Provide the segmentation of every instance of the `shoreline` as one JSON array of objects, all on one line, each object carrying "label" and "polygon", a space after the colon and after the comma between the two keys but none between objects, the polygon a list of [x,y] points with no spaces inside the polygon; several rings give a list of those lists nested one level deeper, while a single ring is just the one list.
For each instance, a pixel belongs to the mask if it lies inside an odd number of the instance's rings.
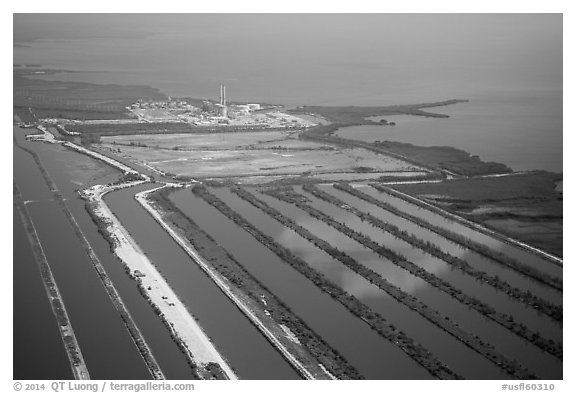
[{"label": "shoreline", "polygon": [[[135,194],[134,198],[177,243],[220,289],[249,319],[275,348],[306,379],[318,379],[309,369],[291,354],[289,349],[278,341],[278,332],[270,331],[262,322],[262,316],[254,314],[260,310],[249,306],[250,300],[239,298],[214,267],[209,264],[180,232],[163,217],[164,210],[153,203],[148,196],[161,188],[179,186],[177,177],[155,182],[149,171],[131,168],[131,161],[100,153],[102,146],[85,148],[74,143],[58,140],[38,118],[37,128],[43,134],[27,137],[27,139],[59,144],[77,152],[103,162],[123,172],[125,176],[115,184],[95,186],[80,192],[88,200],[86,207],[99,227],[104,223],[103,235],[110,243],[113,252],[125,267],[128,273],[138,284],[138,288],[168,329],[174,340],[186,356],[194,371],[200,378],[207,379],[219,378],[234,379],[238,378],[190,312],[186,308],[151,260],[147,258],[138,245],[104,201],[104,195],[120,188],[126,188],[145,183],[163,185]],[[426,177],[414,183],[434,183],[453,178],[472,179],[482,177],[498,177],[510,175],[496,166],[490,167],[481,161],[467,173],[469,163],[465,160],[456,166],[457,170],[424,160],[425,152],[412,156],[404,154],[401,148],[408,149],[405,145],[391,148],[382,144],[371,144],[352,139],[343,139],[333,135],[337,129],[357,124],[340,122],[326,115],[323,119],[329,122],[301,132],[300,138],[363,149],[394,158],[422,167],[431,177]],[[534,247],[510,238],[503,232],[491,230],[470,220],[467,226],[501,240],[544,257],[547,261],[562,265],[562,260]],[[455,103],[459,100],[452,100],[438,103],[382,107],[354,107],[360,112],[372,109],[405,112],[400,114],[418,116],[449,117],[419,110],[424,108]],[[411,199],[426,205],[424,208],[441,210],[451,217],[446,218],[459,222],[468,220],[429,203],[422,199],[393,190]],[[330,379],[337,379],[318,361],[313,371]],[[346,107],[323,107],[332,111],[345,111]],[[57,188],[46,179],[52,192],[58,192]],[[293,333],[289,329],[284,331],[287,338]],[[298,107],[295,112],[304,109],[321,107]],[[227,176],[228,181],[237,181],[236,177]],[[515,370],[521,376],[525,370]],[[443,371],[435,370],[438,374],[431,375],[442,375]],[[191,178],[185,183],[197,182]],[[478,176],[483,171],[490,174]],[[428,366],[429,371],[434,370],[434,366]],[[431,180],[440,177],[444,180]],[[322,116],[317,113],[311,116]],[[229,129],[223,132],[233,132]]]}]

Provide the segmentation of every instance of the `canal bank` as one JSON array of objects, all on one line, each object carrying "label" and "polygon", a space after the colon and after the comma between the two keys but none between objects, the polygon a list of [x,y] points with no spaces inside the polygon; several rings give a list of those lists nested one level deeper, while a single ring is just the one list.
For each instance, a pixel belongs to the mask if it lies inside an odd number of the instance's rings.
[{"label": "canal bank", "polygon": [[[60,339],[56,321],[42,283],[37,265],[21,219],[16,208],[13,208],[13,261],[13,343],[13,379],[18,380],[41,379],[74,379],[65,349]],[[43,325],[43,334],[37,334],[37,325]]]},{"label": "canal bank", "polygon": [[150,185],[112,192],[104,198],[105,202],[160,273],[173,289],[184,305],[196,319],[240,379],[298,379],[298,375],[292,368],[236,307],[174,241],[135,199],[136,193],[150,189]]},{"label": "canal bank", "polygon": [[[359,298],[374,311],[379,313],[413,339],[428,349],[443,362],[466,378],[509,378],[505,372],[482,356],[469,348],[457,339],[400,303],[389,294],[367,280],[348,267],[308,241],[303,243],[294,241],[301,236],[285,226],[274,220],[275,224],[270,224],[270,219],[266,219],[264,230],[274,236],[279,242],[300,255],[315,269],[351,294]],[[268,196],[257,193],[256,197],[284,215],[313,233],[322,233],[327,229],[322,225],[318,225],[313,219],[307,218],[307,214],[290,205]],[[252,221],[255,216],[247,215]],[[233,202],[234,210],[238,207]]]},{"label": "canal bank", "polygon": [[[304,379],[345,379],[358,378],[357,372],[338,354],[333,351],[320,337],[310,330],[271,293],[249,274],[235,263],[231,254],[216,256],[209,252],[201,255],[198,250],[207,248],[211,242],[213,247],[218,246],[197,227],[195,223],[189,220],[163,195],[159,200],[155,195],[152,203],[149,194],[158,190],[151,190],[136,194],[136,199],[170,235],[176,242],[190,257],[212,280],[221,290],[246,316],[297,371]],[[187,224],[190,229],[195,228],[194,233],[184,231],[183,225]],[[224,259],[228,260],[228,264],[221,265]],[[176,218],[180,218],[179,224],[174,223]],[[303,341],[307,346],[303,347]],[[328,360],[327,364],[322,362]]]},{"label": "canal bank", "polygon": [[[288,307],[335,349],[339,352],[367,379],[425,379],[431,377],[414,361],[393,345],[379,337],[376,332],[323,291],[289,266],[274,253],[220,213],[213,207],[192,193],[189,188],[174,193],[169,197],[181,211],[197,223],[240,262],[246,269],[275,294],[285,302]],[[254,217],[258,212],[246,216],[241,206],[231,205],[244,217]],[[218,197],[224,197],[219,192]]]},{"label": "canal bank", "polygon": [[[121,378],[148,379],[150,376],[132,340],[106,294],[84,250],[78,243],[68,241],[76,236],[58,203],[52,199],[52,194],[29,153],[22,151],[21,157],[28,157],[30,164],[20,168],[15,168],[15,182],[24,184],[22,192],[24,199],[34,201],[28,207],[44,249],[47,258],[50,262],[54,276],[57,280],[80,346],[92,378]],[[31,149],[47,145],[24,141],[25,130],[14,127],[15,142]],[[119,352],[118,356],[110,357],[110,353]]]},{"label": "canal bank", "polygon": [[31,146],[37,153],[64,197],[72,214],[91,246],[130,313],[135,324],[141,332],[147,343],[150,350],[168,379],[191,379],[195,378],[186,358],[176,345],[170,336],[169,332],[139,291],[135,281],[131,279],[118,259],[112,252],[109,244],[103,237],[86,208],[86,202],[78,195],[78,190],[92,184],[109,183],[116,182],[121,177],[122,173],[110,165],[112,161],[104,163],[83,152],[68,149],[58,145],[36,143]]}]

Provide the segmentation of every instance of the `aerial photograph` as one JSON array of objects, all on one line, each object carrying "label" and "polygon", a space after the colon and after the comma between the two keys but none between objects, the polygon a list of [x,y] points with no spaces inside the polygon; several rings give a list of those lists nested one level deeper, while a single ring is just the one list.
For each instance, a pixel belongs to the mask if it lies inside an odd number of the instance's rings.
[{"label": "aerial photograph", "polygon": [[[13,376],[13,381],[42,380],[189,380],[179,389],[193,391],[193,380],[498,380],[498,390],[505,380],[563,380],[563,14],[557,13],[405,13],[121,13],[13,13],[13,228]],[[24,390],[39,390],[37,385],[24,385]]]}]

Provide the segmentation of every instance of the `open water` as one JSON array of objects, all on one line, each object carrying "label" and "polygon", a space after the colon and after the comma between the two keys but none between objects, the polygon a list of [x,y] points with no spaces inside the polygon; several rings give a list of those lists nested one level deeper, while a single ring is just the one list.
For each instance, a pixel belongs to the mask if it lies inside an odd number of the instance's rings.
[{"label": "open water", "polygon": [[19,16],[15,18],[15,39],[24,45],[14,46],[14,63],[42,64],[47,67],[85,72],[48,75],[45,79],[125,84],[150,85],[171,96],[218,98],[220,83],[227,84],[228,100],[280,103],[288,106],[309,105],[365,105],[370,106],[432,102],[455,98],[470,99],[469,103],[430,109],[450,115],[451,119],[430,119],[410,117],[395,117],[396,127],[365,127],[344,131],[344,136],[356,135],[363,139],[404,141],[421,145],[446,145],[458,147],[489,161],[503,162],[516,170],[541,169],[562,173],[562,15],[461,15],[379,14],[339,15],[222,15],[130,15],[69,17],[58,15],[49,17]]}]

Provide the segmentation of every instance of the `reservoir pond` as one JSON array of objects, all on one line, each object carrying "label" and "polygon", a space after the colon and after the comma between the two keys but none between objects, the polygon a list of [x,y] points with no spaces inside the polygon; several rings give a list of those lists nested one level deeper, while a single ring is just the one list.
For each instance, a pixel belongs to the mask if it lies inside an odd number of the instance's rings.
[{"label": "reservoir pond", "polygon": [[525,264],[558,278],[562,278],[563,274],[562,267],[554,264],[528,251],[523,250],[487,235],[481,233],[453,220],[449,220],[427,209],[419,207],[387,193],[381,192],[371,187],[362,188],[362,192],[372,196],[397,208],[414,216],[416,216],[435,225],[467,237],[479,243],[487,246],[495,250],[503,253]]},{"label": "reservoir pond", "polygon": [[[351,239],[338,233],[318,232],[318,236],[330,238],[338,247],[363,265],[378,273],[393,284],[416,297],[429,307],[448,317],[466,331],[478,336],[484,341],[490,343],[503,354],[522,363],[545,379],[561,378],[561,362],[557,359],[484,316],[419,278],[396,266],[386,259],[378,256]],[[296,191],[310,199],[310,205],[365,236],[386,247],[433,274],[452,284],[456,287],[484,301],[496,309],[501,309],[500,304],[505,303],[504,311],[514,316],[515,320],[526,323],[529,327],[557,341],[562,341],[562,330],[561,326],[521,304],[513,301],[504,294],[487,285],[482,285],[470,276],[464,276],[460,270],[453,269],[446,263],[433,257],[395,237],[372,226],[351,213],[302,191],[301,187],[295,187]],[[395,272],[390,269],[391,265],[396,268]]]},{"label": "reservoir pond", "polygon": [[[408,220],[354,196],[336,189],[330,185],[318,186],[323,191],[330,194],[343,201],[347,204],[371,215],[385,222],[395,225],[400,229],[408,232],[421,239],[424,239],[432,243],[443,251],[464,260],[476,269],[501,278],[505,280],[512,286],[524,290],[529,290],[535,295],[543,298],[556,305],[562,305],[562,292],[542,284],[479,254],[463,247],[439,235]],[[369,191],[372,187],[364,186],[355,189],[361,192]]]},{"label": "reservoir pond", "polygon": [[[278,297],[298,316],[330,345],[344,356],[364,377],[372,379],[412,379],[431,378],[427,372],[395,346],[379,336],[366,324],[296,271],[258,241],[203,200],[197,197],[187,188],[171,195],[171,200],[188,216],[198,224],[229,252],[252,274],[265,286]],[[246,219],[277,240],[278,226],[273,222],[266,222],[267,217],[259,211],[238,198],[226,189],[210,189],[220,198]],[[318,252],[313,247],[310,251],[308,242],[301,239],[292,243],[291,249],[298,248],[297,254]],[[279,241],[284,247],[286,242]]]},{"label": "reservoir pond", "polygon": [[[376,242],[391,249],[396,253],[404,257],[409,261],[449,283],[454,287],[492,307],[498,311],[509,315],[513,315],[515,320],[524,324],[544,336],[562,342],[562,326],[546,316],[516,300],[504,293],[487,284],[481,282],[461,270],[453,268],[447,263],[378,228],[359,218],[355,215],[330,203],[318,199],[306,192],[305,196],[311,200],[310,205]],[[350,251],[362,246],[354,241],[340,234],[337,244],[341,245],[358,261],[366,260],[366,256],[361,253],[357,257]],[[371,268],[387,278],[386,271],[381,271],[384,259],[376,255],[372,256],[373,263]],[[429,300],[430,291],[420,290],[417,296]],[[469,320],[462,315],[464,324]],[[300,187],[296,187],[297,191],[302,192]],[[455,309],[451,306],[447,310]],[[403,270],[406,274],[410,274]]]},{"label": "reservoir pond", "polygon": [[[487,378],[507,378],[504,372],[484,358],[469,350],[462,344],[414,312],[399,303],[377,287],[373,285],[295,233],[264,214],[256,214],[258,210],[231,194],[225,198],[226,189],[214,189],[213,191],[225,202],[265,233],[273,237],[276,241],[302,258],[312,267],[326,276],[326,278],[358,298],[368,306],[385,317],[390,322],[428,349],[455,371],[468,378],[482,378],[481,375]],[[317,234],[323,233],[326,228],[322,226],[313,227],[314,221],[291,206],[261,194],[256,194],[259,198],[308,229]],[[468,359],[466,363],[461,362],[464,358]]]}]

